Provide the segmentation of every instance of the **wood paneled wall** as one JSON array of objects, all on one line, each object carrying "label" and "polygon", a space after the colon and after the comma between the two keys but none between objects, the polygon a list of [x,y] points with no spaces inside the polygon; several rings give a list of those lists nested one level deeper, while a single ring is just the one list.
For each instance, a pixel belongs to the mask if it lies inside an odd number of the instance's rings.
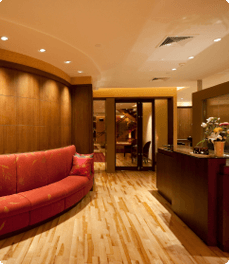
[{"label": "wood paneled wall", "polygon": [[70,88],[56,81],[33,74],[11,69],[1,67],[0,72],[0,154],[33,151],[50,149],[65,146],[71,144],[71,99]]},{"label": "wood paneled wall", "polygon": [[192,138],[192,107],[178,107],[177,110],[177,121],[178,129],[177,127],[178,135],[178,139],[187,139],[190,135]]},{"label": "wood paneled wall", "polygon": [[72,142],[76,147],[76,151],[80,153],[84,153],[85,154],[93,152],[93,106],[92,85],[90,84],[83,85],[73,85],[71,90],[72,108]]}]

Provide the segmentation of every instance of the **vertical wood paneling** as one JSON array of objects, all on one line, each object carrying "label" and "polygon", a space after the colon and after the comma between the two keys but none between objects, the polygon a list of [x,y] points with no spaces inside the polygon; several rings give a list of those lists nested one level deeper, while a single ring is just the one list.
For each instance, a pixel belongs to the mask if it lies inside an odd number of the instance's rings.
[{"label": "vertical wood paneling", "polygon": [[17,80],[15,86],[16,84],[16,88],[17,96],[22,97],[32,98],[39,99],[39,78],[30,74],[26,73],[22,73],[18,71],[15,79]]},{"label": "vertical wood paneling", "polygon": [[71,144],[71,97],[70,88],[53,80],[43,77],[17,70],[13,70],[4,68],[0,68],[0,143],[0,154],[7,153],[23,152],[50,149],[68,145]]},{"label": "vertical wood paneling", "polygon": [[10,96],[8,96],[0,95],[0,108],[1,106],[0,115],[0,125],[16,125],[16,97]]},{"label": "vertical wood paneling", "polygon": [[192,136],[192,107],[178,107],[177,110],[177,123],[178,129],[177,127],[178,133],[178,139],[186,139],[190,136]]},{"label": "vertical wood paneling", "polygon": [[14,126],[3,126],[4,136],[3,135],[4,143],[4,152],[2,153],[15,153],[16,151],[16,135],[17,127],[16,125]]},{"label": "vertical wood paneling", "polygon": [[28,98],[17,97],[17,125],[30,125],[35,126],[39,125],[39,100]]},{"label": "vertical wood paneling", "polygon": [[10,95],[14,96],[16,95],[15,80],[15,76],[16,74],[14,70],[6,69],[1,68],[0,71],[0,94],[5,95]]},{"label": "vertical wood paneling", "polygon": [[92,85],[74,85],[71,90],[72,94],[71,99],[72,97],[72,142],[76,147],[77,152],[84,153],[89,153],[93,152],[93,104],[92,89]]},{"label": "vertical wood paneling", "polygon": [[3,138],[4,132],[4,127],[0,125],[0,153],[3,153],[4,151],[4,142]]}]

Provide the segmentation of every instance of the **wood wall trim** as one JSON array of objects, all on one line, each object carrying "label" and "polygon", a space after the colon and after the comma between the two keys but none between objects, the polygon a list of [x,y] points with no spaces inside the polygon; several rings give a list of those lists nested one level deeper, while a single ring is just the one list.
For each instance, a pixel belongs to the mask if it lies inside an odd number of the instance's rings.
[{"label": "wood wall trim", "polygon": [[172,96],[176,97],[177,95],[177,88],[175,87],[151,87],[147,88],[148,87],[144,88],[103,88],[98,90],[94,90],[93,93],[93,97],[96,98],[98,97],[101,98],[116,97],[114,98],[127,97],[147,97],[145,98],[152,97],[160,97],[160,98]]},{"label": "wood wall trim", "polygon": [[46,78],[51,79],[60,83],[64,84],[64,85],[69,87],[71,84],[67,81],[66,80],[59,77],[53,74],[46,72],[42,70],[16,63],[2,60],[0,60],[0,67],[16,70],[21,71],[19,72],[24,72],[38,75]]},{"label": "wood wall trim", "polygon": [[88,84],[92,84],[92,77],[90,76],[82,76],[80,77],[75,77],[71,78],[71,84],[73,85]]},{"label": "wood wall trim", "polygon": [[69,76],[63,71],[52,65],[41,60],[33,58],[29,56],[18,53],[3,49],[0,49],[0,60],[14,63],[26,66],[46,72],[58,77],[64,80],[70,84],[71,81]]},{"label": "wood wall trim", "polygon": [[202,141],[202,134],[203,128],[202,130],[201,124],[204,120],[203,119],[203,101],[210,98],[219,96],[224,95],[229,93],[229,82],[226,82],[200,91],[198,91],[192,94],[193,115],[193,146],[195,146],[201,139]]}]

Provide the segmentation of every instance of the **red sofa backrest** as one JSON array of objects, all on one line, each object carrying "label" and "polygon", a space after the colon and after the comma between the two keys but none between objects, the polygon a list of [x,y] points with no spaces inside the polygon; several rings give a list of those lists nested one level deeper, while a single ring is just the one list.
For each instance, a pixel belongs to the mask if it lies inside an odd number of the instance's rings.
[{"label": "red sofa backrest", "polygon": [[68,176],[71,169],[72,165],[73,156],[76,151],[75,146],[73,145],[71,146],[65,147],[63,148],[50,150],[46,151],[47,163],[48,183],[49,184],[60,180]]},{"label": "red sofa backrest", "polygon": [[68,176],[72,166],[72,158],[76,150],[74,145],[66,147],[57,149],[35,152],[28,153],[16,154],[17,166],[17,193],[41,187],[46,185],[52,183],[56,182]]},{"label": "red sofa backrest", "polygon": [[48,184],[47,162],[46,154],[43,150],[39,152],[35,152],[16,154],[17,168],[17,193],[30,190],[35,188],[39,188],[40,187]]},{"label": "red sofa backrest", "polygon": [[13,154],[9,154],[11,155],[0,155],[0,197],[3,196],[10,195],[16,193],[16,156]]}]

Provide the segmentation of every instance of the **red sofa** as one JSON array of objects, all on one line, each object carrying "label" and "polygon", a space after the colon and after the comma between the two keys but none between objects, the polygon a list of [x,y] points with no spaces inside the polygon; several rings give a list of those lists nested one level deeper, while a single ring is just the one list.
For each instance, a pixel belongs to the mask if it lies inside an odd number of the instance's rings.
[{"label": "red sofa", "polygon": [[93,173],[90,178],[83,176],[69,176],[72,165],[73,156],[76,151],[75,146],[69,146],[63,148],[36,152],[5,155],[0,155],[0,236],[13,232],[20,229],[25,229],[49,218],[54,216],[71,207],[83,198],[93,187]]}]

